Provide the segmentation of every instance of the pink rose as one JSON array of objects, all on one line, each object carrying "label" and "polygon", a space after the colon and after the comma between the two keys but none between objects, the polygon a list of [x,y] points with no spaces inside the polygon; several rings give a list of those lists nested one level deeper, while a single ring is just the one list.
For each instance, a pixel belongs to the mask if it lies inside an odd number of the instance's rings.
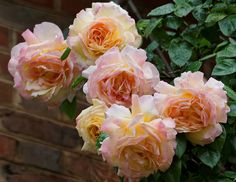
[{"label": "pink rose", "polygon": [[154,92],[153,86],[157,84],[159,80],[159,73],[155,66],[150,63],[145,61],[147,57],[144,50],[135,48],[130,46],[127,46],[120,52],[118,48],[113,48],[108,51],[96,61],[96,66],[91,66],[87,69],[83,71],[83,75],[88,78],[88,82],[84,85],[84,91],[87,95],[88,101],[97,98],[103,101],[108,105],[117,104],[123,105],[129,107],[131,104],[131,98],[132,94],[136,94],[140,96],[147,94],[153,94]]},{"label": "pink rose", "polygon": [[73,54],[70,54],[68,58],[62,61],[60,58],[67,46],[62,33],[58,26],[51,23],[45,22],[35,26],[34,31],[26,30],[22,35],[26,41],[13,47],[11,53],[11,58],[8,65],[8,69],[10,73],[14,78],[15,87],[16,87],[22,96],[26,98],[37,98],[49,103],[51,105],[59,104],[62,101],[69,96],[71,91],[69,87],[74,77],[77,76],[79,69],[75,58]]},{"label": "pink rose", "polygon": [[227,105],[227,98],[226,93],[223,89],[224,86],[222,82],[218,81],[211,77],[207,82],[204,82],[203,73],[199,72],[192,73],[187,71],[186,73],[182,73],[181,77],[176,78],[174,81],[174,87],[162,81],[157,84],[156,89],[157,93],[155,94],[156,106],[160,112],[164,117],[170,117],[174,119],[176,124],[176,130],[181,133],[181,132],[188,133],[187,135],[190,141],[195,144],[204,145],[213,142],[216,137],[220,135],[222,131],[221,126],[217,123],[225,123],[227,120],[227,113],[229,112],[229,108]]},{"label": "pink rose", "polygon": [[138,179],[142,177],[146,177],[155,172],[160,171],[166,171],[172,163],[172,160],[175,153],[174,150],[176,146],[175,136],[176,138],[176,131],[174,130],[175,124],[173,120],[169,118],[162,119],[158,114],[158,111],[155,109],[153,96],[146,95],[139,98],[137,95],[133,95],[132,102],[132,112],[126,107],[114,104],[106,112],[106,119],[103,124],[101,130],[110,136],[104,140],[100,149],[100,151],[104,159],[113,166],[117,166],[119,168],[118,175],[127,177],[131,179]]},{"label": "pink rose", "polygon": [[135,20],[130,17],[127,12],[118,5],[112,2],[107,3],[93,3],[92,8],[88,8],[79,12],[76,17],[73,23],[70,27],[69,35],[67,40],[69,45],[79,58],[78,60],[82,66],[86,67],[89,65],[94,65],[95,61],[98,57],[102,55],[108,50],[113,47],[118,47],[121,49],[127,45],[130,45],[135,47],[139,47],[141,43],[141,36],[138,34],[135,23]]}]

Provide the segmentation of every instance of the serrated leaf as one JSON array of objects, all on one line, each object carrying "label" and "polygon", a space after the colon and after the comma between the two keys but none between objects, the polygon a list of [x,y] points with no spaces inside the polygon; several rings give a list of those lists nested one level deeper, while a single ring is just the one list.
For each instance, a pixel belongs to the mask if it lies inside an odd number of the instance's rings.
[{"label": "serrated leaf", "polygon": [[235,101],[236,101],[236,92],[229,87],[225,85],[224,84],[224,89],[227,93],[228,97]]},{"label": "serrated leaf", "polygon": [[67,59],[67,58],[69,55],[71,51],[71,49],[69,47],[67,48],[66,49],[62,55],[60,59],[63,61],[63,60]]},{"label": "serrated leaf", "polygon": [[195,153],[197,156],[203,163],[211,168],[215,167],[219,161],[221,156],[220,152],[205,148],[195,148]]},{"label": "serrated leaf", "polygon": [[169,14],[173,12],[174,10],[174,5],[173,3],[169,3],[164,5],[163,5],[152,10],[148,15],[149,16],[159,16]]},{"label": "serrated leaf", "polygon": [[152,18],[149,23],[144,32],[144,36],[147,38],[157,26],[161,25],[163,19],[162,18],[156,19],[157,18]]},{"label": "serrated leaf", "polygon": [[219,12],[214,12],[210,14],[209,14],[206,19],[205,22],[208,23],[215,23],[221,20],[227,16],[225,13]]},{"label": "serrated leaf", "polygon": [[168,51],[168,53],[172,62],[176,64],[176,65],[180,67],[185,65],[190,59],[192,55],[192,50],[190,46],[185,42],[180,42],[173,40],[170,45]]},{"label": "serrated leaf", "polygon": [[236,57],[236,45],[235,45],[231,43],[222,50],[217,53],[217,57],[226,57],[227,58]]},{"label": "serrated leaf", "polygon": [[174,13],[176,16],[181,17],[187,16],[194,8],[189,4],[185,2],[181,2],[183,3],[177,4],[177,6],[175,8]]},{"label": "serrated leaf", "polygon": [[190,71],[194,72],[198,71],[201,67],[202,66],[202,62],[198,61],[196,61],[191,63],[187,66],[187,67],[185,71]]},{"label": "serrated leaf", "polygon": [[234,59],[223,59],[220,61],[218,61],[213,70],[212,75],[217,76],[222,76],[232,74],[236,72],[236,60]]},{"label": "serrated leaf", "polygon": [[231,36],[236,37],[236,15],[231,15],[229,16],[228,16],[222,20],[218,22],[219,24],[220,29],[223,34],[227,36]]},{"label": "serrated leaf", "polygon": [[180,159],[185,152],[186,150],[187,144],[186,139],[184,135],[177,135],[176,142],[177,140],[176,155],[179,159]]},{"label": "serrated leaf", "polygon": [[106,133],[102,132],[101,132],[96,141],[96,149],[99,150],[102,144],[102,143],[108,136]]},{"label": "serrated leaf", "polygon": [[166,19],[166,26],[169,28],[176,30],[182,25],[182,19],[178,17],[174,16],[168,16]]},{"label": "serrated leaf", "polygon": [[77,114],[77,108],[76,97],[74,97],[74,98],[71,103],[68,99],[67,101],[67,99],[63,101],[63,102],[60,106],[60,110],[66,114],[70,119],[75,119],[75,118]]},{"label": "serrated leaf", "polygon": [[75,88],[82,83],[88,80],[84,77],[82,76],[80,76],[72,82],[71,87],[71,88]]}]

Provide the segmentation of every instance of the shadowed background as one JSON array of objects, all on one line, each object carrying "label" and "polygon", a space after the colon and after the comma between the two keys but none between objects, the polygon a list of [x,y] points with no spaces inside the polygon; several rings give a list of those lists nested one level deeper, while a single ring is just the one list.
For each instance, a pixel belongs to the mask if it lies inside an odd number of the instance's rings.
[{"label": "shadowed background", "polygon": [[[0,182],[59,182],[106,181],[118,181],[118,180],[112,169],[102,162],[100,157],[80,151],[83,141],[78,135],[75,129],[75,121],[71,121],[64,115],[60,113],[59,108],[48,110],[45,104],[34,101],[27,101],[21,98],[17,92],[13,87],[13,81],[7,69],[7,65],[10,58],[10,51],[12,47],[23,40],[21,33],[28,28],[32,29],[34,25],[45,21],[49,21],[57,24],[64,30],[72,23],[75,16],[80,10],[91,6],[92,1],[88,0],[0,0]],[[122,7],[128,10],[130,15],[136,19],[143,17],[152,9],[159,5],[167,3],[167,0],[130,0],[117,1]],[[78,99],[78,112],[87,107],[87,103],[83,94],[80,93]]]}]

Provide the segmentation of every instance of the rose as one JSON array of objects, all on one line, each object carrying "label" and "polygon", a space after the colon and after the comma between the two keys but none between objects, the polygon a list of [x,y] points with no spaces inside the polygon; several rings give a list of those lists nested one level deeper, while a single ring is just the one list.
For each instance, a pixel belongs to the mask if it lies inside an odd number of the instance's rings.
[{"label": "rose", "polygon": [[106,111],[106,118],[101,130],[109,136],[102,143],[100,151],[104,159],[113,166],[118,166],[118,175],[127,177],[131,179],[135,179],[148,176],[153,173],[159,171],[166,171],[171,164],[175,152],[174,151],[176,144],[175,137],[177,132],[174,130],[175,124],[173,120],[169,118],[163,119],[159,117],[158,112],[155,108],[153,97],[149,95],[146,95],[139,98],[137,95],[133,95],[132,102],[132,114],[127,107],[114,104]]},{"label": "rose", "polygon": [[96,61],[96,66],[91,66],[87,69],[83,71],[83,75],[88,78],[88,82],[84,86],[84,91],[87,95],[88,101],[92,99],[97,98],[103,101],[108,105],[111,105],[115,103],[129,107],[131,104],[131,98],[132,94],[142,95],[147,94],[153,94],[154,92],[153,86],[157,84],[159,80],[159,73],[154,65],[148,62],[145,62],[146,58],[146,54],[144,50],[135,48],[130,46],[127,46],[120,52],[118,48],[113,48],[108,51]]},{"label": "rose", "polygon": [[79,133],[79,134],[83,139],[85,143],[84,144],[82,148],[82,150],[89,151],[95,153],[96,153],[96,142],[97,138],[100,134],[100,130],[101,126],[105,119],[105,112],[107,109],[106,105],[101,101],[94,99],[93,101],[93,105],[86,109],[82,111],[76,119],[77,125],[76,127]]},{"label": "rose", "polygon": [[128,14],[128,12],[123,9],[118,5],[112,2],[108,3],[93,3],[92,8],[88,8],[79,12],[76,17],[73,24],[68,28],[70,29],[68,39],[68,43],[71,49],[76,53],[79,58],[78,59],[82,66],[86,67],[89,65],[93,65],[95,61],[99,56],[103,55],[106,51],[115,46],[121,49],[126,45],[130,45],[138,48],[141,43],[141,37],[138,33],[136,28],[135,21]]},{"label": "rose", "polygon": [[49,103],[51,105],[57,105],[67,97],[69,97],[71,91],[69,88],[70,84],[75,76],[77,76],[79,69],[75,58],[73,54],[70,54],[68,58],[62,61],[60,58],[67,46],[62,33],[58,26],[51,23],[45,22],[35,26],[33,34],[30,30],[26,30],[22,35],[26,41],[13,47],[11,54],[11,58],[8,65],[8,69],[10,73],[14,78],[15,87],[17,88],[22,96],[26,98],[37,98]]},{"label": "rose", "polygon": [[222,129],[219,123],[225,123],[227,120],[227,112],[229,112],[229,108],[227,105],[227,98],[226,93],[223,89],[224,86],[222,82],[218,81],[213,78],[211,78],[205,83],[203,79],[203,73],[199,72],[192,73],[187,71],[186,73],[182,73],[181,77],[175,78],[174,83],[175,86],[172,86],[162,81],[157,84],[156,89],[158,93],[155,94],[156,106],[160,112],[164,117],[170,117],[174,119],[176,123],[176,130],[181,133],[182,132],[187,133],[187,138],[194,144],[204,145],[213,142],[215,138],[221,134]]}]

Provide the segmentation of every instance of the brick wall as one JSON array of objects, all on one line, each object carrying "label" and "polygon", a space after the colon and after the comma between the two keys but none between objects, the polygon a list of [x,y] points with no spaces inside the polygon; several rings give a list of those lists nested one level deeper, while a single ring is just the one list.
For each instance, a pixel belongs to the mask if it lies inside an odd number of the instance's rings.
[{"label": "brick wall", "polygon": [[[34,25],[43,21],[48,21],[57,23],[63,30],[71,24],[77,12],[86,7],[90,7],[91,1],[87,0],[0,0],[0,182],[68,182],[91,181],[105,181],[106,178],[109,181],[118,181],[112,169],[105,164],[99,157],[86,153],[80,151],[83,142],[79,137],[74,127],[76,122],[70,120],[57,109],[49,109],[42,103],[22,99],[14,88],[12,87],[13,81],[7,70],[7,66],[10,56],[9,56],[12,46],[22,41],[21,34],[26,28],[32,28]],[[140,14],[143,16],[151,9],[156,6],[152,0],[149,4],[144,6],[148,7],[143,9],[145,2],[136,0],[135,4],[137,4],[140,10]],[[79,103],[78,112],[87,107],[85,99],[81,92],[78,102]],[[122,5],[131,11],[131,9],[127,2],[121,1]],[[163,2],[156,2],[157,5]]]}]

